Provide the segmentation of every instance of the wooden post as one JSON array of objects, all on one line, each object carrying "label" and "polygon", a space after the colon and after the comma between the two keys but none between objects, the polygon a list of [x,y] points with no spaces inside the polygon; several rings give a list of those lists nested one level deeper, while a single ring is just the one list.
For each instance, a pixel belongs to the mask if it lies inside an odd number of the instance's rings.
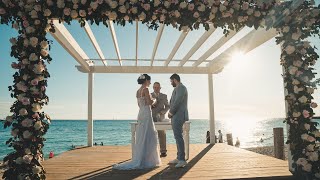
[{"label": "wooden post", "polygon": [[93,86],[94,74],[91,72],[89,72],[88,75],[88,118],[87,135],[88,140],[87,145],[90,147],[94,146],[93,145]]},{"label": "wooden post", "polygon": [[213,87],[213,74],[208,74],[208,80],[209,96],[209,111],[210,119],[209,117],[210,131],[210,144],[215,144],[215,124],[214,107],[214,94]]},{"label": "wooden post", "polygon": [[273,128],[274,140],[274,152],[275,158],[282,159],[284,160],[284,139],[283,128]]},{"label": "wooden post", "polygon": [[232,133],[226,134],[227,137],[227,141],[228,145],[229,145],[233,146],[233,142]]}]

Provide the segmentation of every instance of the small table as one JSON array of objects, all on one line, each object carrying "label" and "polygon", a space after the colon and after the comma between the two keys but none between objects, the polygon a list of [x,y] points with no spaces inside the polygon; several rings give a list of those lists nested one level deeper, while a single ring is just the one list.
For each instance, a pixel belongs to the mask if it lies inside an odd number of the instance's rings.
[{"label": "small table", "polygon": [[[190,123],[191,123],[190,121],[186,121],[183,126],[183,135],[185,147],[186,160],[190,159],[189,158],[189,149],[190,137],[189,139]],[[154,122],[156,130],[172,130],[172,126],[170,121],[167,121],[163,122]],[[133,151],[135,150],[133,148],[136,141],[135,141],[137,125],[139,123],[135,122],[132,122],[131,125],[131,133],[132,137],[131,138],[132,155],[132,157],[134,153]]]}]

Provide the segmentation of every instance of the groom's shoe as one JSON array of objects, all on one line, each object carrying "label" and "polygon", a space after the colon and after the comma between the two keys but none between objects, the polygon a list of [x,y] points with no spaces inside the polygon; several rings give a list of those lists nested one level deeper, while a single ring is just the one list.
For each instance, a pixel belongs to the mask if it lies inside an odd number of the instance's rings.
[{"label": "groom's shoe", "polygon": [[182,168],[187,165],[187,162],[185,161],[179,161],[176,165],[175,167],[178,168]]},{"label": "groom's shoe", "polygon": [[160,157],[166,157],[168,155],[165,153],[161,153]]},{"label": "groom's shoe", "polygon": [[172,160],[168,163],[171,164],[175,164],[179,163],[179,160],[177,159],[173,159],[175,160]]}]

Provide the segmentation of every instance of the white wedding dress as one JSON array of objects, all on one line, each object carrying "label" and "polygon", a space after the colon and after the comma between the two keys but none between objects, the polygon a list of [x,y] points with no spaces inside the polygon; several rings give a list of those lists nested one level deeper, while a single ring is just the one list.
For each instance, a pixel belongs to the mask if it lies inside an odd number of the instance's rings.
[{"label": "white wedding dress", "polygon": [[138,123],[136,131],[136,143],[133,148],[134,149],[134,153],[131,161],[126,162],[114,165],[113,167],[114,169],[123,170],[142,169],[153,168],[161,165],[161,162],[157,145],[157,134],[152,117],[151,109],[150,105],[147,105],[146,102],[145,97],[137,97],[139,108],[138,119]]}]

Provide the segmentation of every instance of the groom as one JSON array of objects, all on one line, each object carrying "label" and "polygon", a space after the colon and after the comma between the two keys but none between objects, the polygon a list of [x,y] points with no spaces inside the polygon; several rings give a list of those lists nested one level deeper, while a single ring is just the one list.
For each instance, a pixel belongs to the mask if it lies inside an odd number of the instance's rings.
[{"label": "groom", "polygon": [[174,74],[170,77],[171,83],[171,84],[174,88],[170,101],[170,109],[168,115],[169,118],[171,118],[172,126],[173,131],[176,142],[177,148],[177,158],[169,162],[171,164],[176,164],[175,168],[180,168],[184,167],[187,163],[185,159],[185,149],[183,135],[182,136],[183,131],[182,129],[184,122],[189,120],[187,104],[188,100],[188,93],[186,88],[180,81],[180,77],[178,74]]}]

